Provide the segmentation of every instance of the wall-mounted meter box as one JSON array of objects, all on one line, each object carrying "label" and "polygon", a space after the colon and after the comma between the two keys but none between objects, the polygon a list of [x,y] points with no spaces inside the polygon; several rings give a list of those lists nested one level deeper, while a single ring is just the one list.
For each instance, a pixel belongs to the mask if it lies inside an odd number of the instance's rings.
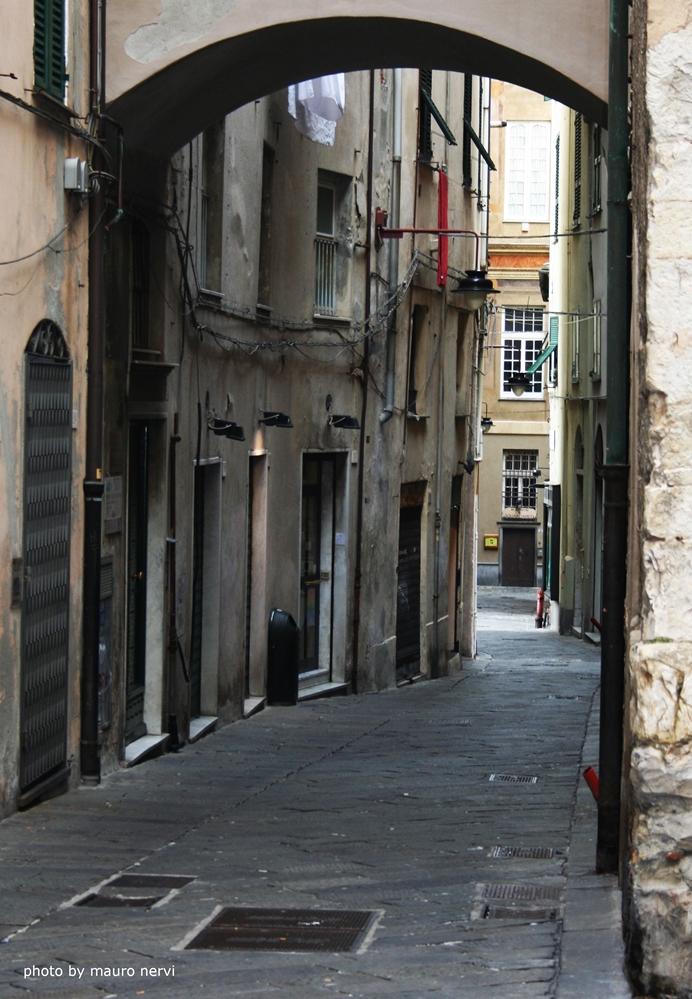
[{"label": "wall-mounted meter box", "polygon": [[499,535],[495,534],[484,534],[484,549],[499,549]]},{"label": "wall-mounted meter box", "polygon": [[78,158],[66,158],[64,162],[64,187],[66,191],[84,194],[88,193],[89,188],[87,162]]}]

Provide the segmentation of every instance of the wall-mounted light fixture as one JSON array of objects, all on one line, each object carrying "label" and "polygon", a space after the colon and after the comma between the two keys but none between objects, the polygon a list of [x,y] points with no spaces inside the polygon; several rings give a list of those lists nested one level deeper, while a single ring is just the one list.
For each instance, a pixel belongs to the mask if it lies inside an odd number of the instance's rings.
[{"label": "wall-mounted light fixture", "polygon": [[466,271],[466,276],[459,280],[456,288],[451,293],[462,295],[466,307],[469,311],[474,312],[482,308],[488,295],[492,293],[499,294],[485,271],[476,269]]},{"label": "wall-mounted light fixture", "polygon": [[223,436],[229,439],[239,441],[245,441],[244,428],[236,423],[231,421],[222,420],[214,418],[208,422],[208,427],[216,436]]},{"label": "wall-mounted light fixture", "polygon": [[483,434],[487,433],[493,426],[494,424],[491,418],[487,415],[482,417],[480,422],[481,430]]},{"label": "wall-mounted light fixture", "polygon": [[330,415],[329,422],[333,427],[342,429],[353,430],[359,430],[360,426],[359,421],[355,417],[347,415]]},{"label": "wall-mounted light fixture", "polygon": [[281,412],[267,411],[263,411],[264,415],[264,418],[259,420],[259,424],[263,424],[267,426],[283,428],[293,428],[293,425],[290,416]]},{"label": "wall-mounted light fixture", "polygon": [[508,383],[513,393],[518,397],[522,396],[526,390],[532,388],[532,379],[524,372],[519,372],[517,373],[513,373],[508,379]]}]

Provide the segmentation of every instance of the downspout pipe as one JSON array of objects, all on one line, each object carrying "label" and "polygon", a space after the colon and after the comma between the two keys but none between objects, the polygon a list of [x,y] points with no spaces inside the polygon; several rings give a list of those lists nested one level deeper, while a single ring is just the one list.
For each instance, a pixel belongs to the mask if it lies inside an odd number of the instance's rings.
[{"label": "downspout pipe", "polygon": [[[398,68],[393,70],[393,129],[392,162],[391,217],[393,227],[398,227],[400,220],[401,169],[402,155],[402,70]],[[394,402],[397,310],[394,308],[388,322],[386,356],[385,402],[379,421],[384,424],[390,420],[394,411]],[[389,247],[388,274],[388,287],[390,296],[398,286],[399,248],[399,240],[391,240]]]},{"label": "downspout pipe", "polygon": [[[101,538],[103,481],[103,431],[105,302],[105,224],[106,202],[104,179],[100,177],[89,202],[88,325],[88,353],[84,498],[84,542],[82,623],[83,637],[81,687],[80,766],[82,783],[94,785],[100,782],[100,764],[98,710],[99,629],[100,613]],[[97,123],[104,103],[105,57],[105,0],[91,0],[90,9],[91,26],[90,61],[91,116]],[[92,166],[95,173],[103,172],[105,166],[100,146],[94,144]]]},{"label": "downspout pipe", "polygon": [[[358,693],[359,675],[360,614],[362,575],[363,516],[365,464],[365,444],[367,411],[370,337],[366,337],[363,346],[363,370],[357,496],[356,559],[354,578],[354,593],[352,690],[354,694]],[[374,70],[370,70],[369,91],[368,153],[366,206],[367,242],[364,299],[365,316],[370,318],[371,300],[372,251],[374,239],[372,201],[374,170],[374,109],[375,79]]]},{"label": "downspout pipe", "polygon": [[627,562],[629,443],[629,328],[630,306],[629,224],[628,111],[628,0],[610,0],[608,148],[607,346],[607,410],[604,479],[604,502],[601,659],[601,676],[597,869],[600,873],[617,873],[619,866],[621,776],[623,752],[625,632],[624,624]]}]

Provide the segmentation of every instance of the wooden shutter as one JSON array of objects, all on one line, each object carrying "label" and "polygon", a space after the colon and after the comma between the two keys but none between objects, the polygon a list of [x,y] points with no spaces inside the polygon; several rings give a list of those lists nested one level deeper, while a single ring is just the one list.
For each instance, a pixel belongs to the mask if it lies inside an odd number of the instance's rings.
[{"label": "wooden shutter", "polygon": [[583,121],[581,113],[576,113],[574,125],[574,195],[573,228],[579,228],[581,221],[581,206],[582,200],[581,196],[582,174],[582,125]]},{"label": "wooden shutter", "polygon": [[60,100],[64,100],[64,88],[66,78],[64,56],[65,32],[65,21],[64,0],[34,0],[34,68],[35,86]]},{"label": "wooden shutter", "polygon": [[560,182],[560,136],[558,135],[555,145],[555,196],[554,219],[554,234],[556,240],[559,232],[559,204]]}]

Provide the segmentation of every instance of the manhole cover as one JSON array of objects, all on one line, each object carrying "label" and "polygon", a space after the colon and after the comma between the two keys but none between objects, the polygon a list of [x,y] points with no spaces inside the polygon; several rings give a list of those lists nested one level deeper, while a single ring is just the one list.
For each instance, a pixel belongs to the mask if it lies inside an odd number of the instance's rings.
[{"label": "manhole cover", "polygon": [[327,952],[356,950],[377,916],[374,911],[303,909],[268,909],[233,907],[226,908],[188,944],[186,949],[286,951],[322,951]]},{"label": "manhole cover", "polygon": [[489,782],[517,783],[536,784],[538,780],[538,776],[504,774],[491,774],[489,778]]},{"label": "manhole cover", "polygon": [[556,908],[516,908],[504,906],[497,906],[489,905],[484,908],[483,915],[483,919],[518,919],[538,922],[539,921],[556,921],[558,914]]},{"label": "manhole cover", "polygon": [[156,903],[160,901],[163,896],[147,897],[142,896],[136,897],[129,897],[95,894],[91,894],[77,903],[80,906],[98,907],[119,908],[127,907],[144,908],[150,908]]},{"label": "manhole cover", "polygon": [[495,900],[530,901],[543,900],[560,901],[561,891],[560,887],[509,884],[483,884],[482,889],[482,898]]},{"label": "manhole cover", "polygon": [[165,889],[170,890],[183,887],[195,880],[195,876],[140,874],[135,873],[121,875],[108,883],[108,888],[124,888]]},{"label": "manhole cover", "polygon": [[489,856],[493,858],[542,859],[551,859],[554,855],[554,848],[540,847],[495,846]]}]

